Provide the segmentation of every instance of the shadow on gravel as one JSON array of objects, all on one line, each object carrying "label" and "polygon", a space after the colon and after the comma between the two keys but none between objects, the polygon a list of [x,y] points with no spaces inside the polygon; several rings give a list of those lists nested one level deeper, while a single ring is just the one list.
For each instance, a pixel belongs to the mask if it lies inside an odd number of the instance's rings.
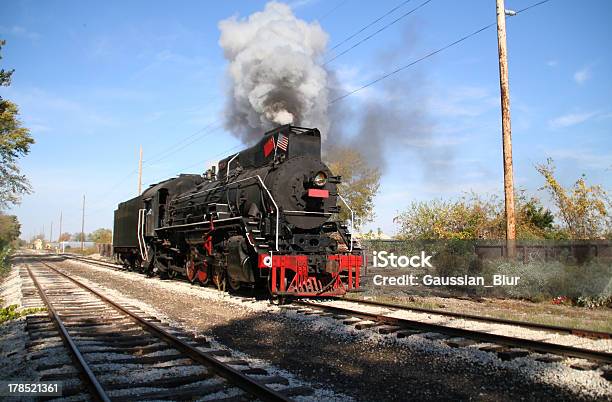
[{"label": "shadow on gravel", "polygon": [[35,380],[30,369],[30,365],[27,363],[25,354],[26,348],[25,318],[21,318],[5,322],[0,325],[0,380],[16,380],[31,381]]},{"label": "shadow on gravel", "polygon": [[466,359],[452,363],[444,356],[434,353],[413,352],[404,347],[380,345],[367,345],[308,328],[308,322],[302,322],[281,316],[271,319],[269,314],[262,313],[247,319],[231,321],[228,325],[216,326],[212,333],[229,347],[273,363],[278,367],[297,373],[304,379],[324,385],[363,401],[448,400],[489,400],[493,401],[538,400],[556,399],[561,400],[574,400],[577,396],[568,390],[540,383],[516,369],[512,370],[471,362]]}]

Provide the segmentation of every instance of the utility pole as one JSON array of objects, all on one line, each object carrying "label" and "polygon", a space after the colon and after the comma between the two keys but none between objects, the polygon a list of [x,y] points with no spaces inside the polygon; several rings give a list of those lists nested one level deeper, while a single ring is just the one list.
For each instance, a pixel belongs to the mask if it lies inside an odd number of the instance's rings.
[{"label": "utility pole", "polygon": [[496,0],[497,27],[499,62],[501,103],[502,125],[503,149],[504,183],[505,206],[506,224],[507,258],[515,258],[516,254],[516,222],[514,198],[513,171],[511,129],[509,89],[507,56],[506,37],[506,28],[505,19],[506,13],[504,0]]},{"label": "utility pole", "polygon": [[142,168],[143,150],[141,145],[140,148],[139,157],[138,176],[138,191],[137,195],[139,195],[141,194],[142,174]]},{"label": "utility pole", "polygon": [[58,242],[62,241],[61,240],[62,230],[62,220],[63,216],[62,211],[60,211],[59,228]]},{"label": "utility pole", "polygon": [[52,242],[53,240],[53,221],[51,221],[50,232],[49,242]]},{"label": "utility pole", "polygon": [[85,250],[84,249],[84,240],[85,236],[84,231],[85,211],[85,195],[83,195],[82,214],[81,241],[81,251]]}]

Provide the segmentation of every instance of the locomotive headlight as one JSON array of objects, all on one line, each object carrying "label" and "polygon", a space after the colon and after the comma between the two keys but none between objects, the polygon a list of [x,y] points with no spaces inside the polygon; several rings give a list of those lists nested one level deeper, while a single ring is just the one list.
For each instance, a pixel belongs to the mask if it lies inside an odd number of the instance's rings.
[{"label": "locomotive headlight", "polygon": [[321,171],[317,173],[313,180],[313,182],[316,186],[321,187],[325,186],[325,185],[327,182],[327,176],[325,172]]}]

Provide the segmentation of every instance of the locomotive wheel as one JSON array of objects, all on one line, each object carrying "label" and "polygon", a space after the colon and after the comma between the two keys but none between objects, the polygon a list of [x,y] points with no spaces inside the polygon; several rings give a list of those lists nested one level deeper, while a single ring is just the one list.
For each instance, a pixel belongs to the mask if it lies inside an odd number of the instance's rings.
[{"label": "locomotive wheel", "polygon": [[141,260],[140,257],[134,257],[134,258],[130,260],[130,264],[128,270],[132,272],[138,272],[139,268],[141,264]]},{"label": "locomotive wheel", "polygon": [[195,262],[191,259],[186,262],[186,276],[189,282],[193,283],[196,280],[198,271],[197,270],[195,266]]},{"label": "locomotive wheel", "polygon": [[153,267],[154,265],[153,272],[156,273],[159,277],[159,278],[163,280],[171,278],[170,277],[170,273],[171,269],[167,266],[159,259],[157,254],[153,260]]},{"label": "locomotive wheel", "polygon": [[196,277],[198,281],[201,286],[208,284],[210,276],[209,276],[207,267],[204,264],[197,272]]}]

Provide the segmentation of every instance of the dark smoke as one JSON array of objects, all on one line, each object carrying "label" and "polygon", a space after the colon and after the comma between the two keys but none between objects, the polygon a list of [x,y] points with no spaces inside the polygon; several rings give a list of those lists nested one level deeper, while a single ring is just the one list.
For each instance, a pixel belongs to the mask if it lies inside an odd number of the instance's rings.
[{"label": "dark smoke", "polygon": [[[448,161],[450,156],[444,147],[433,147],[433,125],[427,113],[427,100],[424,94],[425,81],[418,72],[403,73],[403,79],[394,78],[379,83],[352,97],[329,105],[330,101],[346,93],[335,72],[321,67],[328,36],[316,22],[310,23],[296,19],[288,5],[272,2],[266,5],[264,11],[255,13],[245,19],[230,18],[220,22],[221,37],[219,42],[229,63],[228,72],[230,83],[228,100],[225,111],[226,127],[245,142],[250,143],[259,139],[264,131],[286,123],[320,128],[325,141],[323,151],[337,146],[357,149],[372,166],[384,171],[390,151],[407,152],[426,174],[442,177],[440,160]],[[404,64],[415,56],[411,54],[417,37],[418,25],[413,22],[405,28],[397,45],[389,45],[371,59],[377,60],[380,72],[389,70],[389,66]],[[350,101],[360,95],[361,101]]]},{"label": "dark smoke", "polygon": [[[418,70],[413,70],[399,78],[395,77],[389,80],[383,81],[353,96],[362,96],[358,106],[349,106],[352,102],[342,100],[332,104],[329,111],[331,123],[329,138],[330,143],[337,146],[350,146],[357,149],[371,164],[382,171],[386,169],[390,152],[405,152],[408,159],[416,161],[410,167],[407,163],[405,168],[422,170],[429,178],[437,180],[445,176],[438,161],[443,160],[448,161],[453,156],[444,147],[435,147],[434,124],[429,116],[426,92],[426,81]],[[401,40],[397,46],[389,46],[378,53],[373,59],[378,60],[378,68],[382,71],[388,70],[389,66],[405,64],[407,60],[413,58],[412,51],[417,37],[415,24],[405,27]],[[330,86],[330,99],[335,99],[347,92],[338,81],[336,74],[328,70]]]}]

